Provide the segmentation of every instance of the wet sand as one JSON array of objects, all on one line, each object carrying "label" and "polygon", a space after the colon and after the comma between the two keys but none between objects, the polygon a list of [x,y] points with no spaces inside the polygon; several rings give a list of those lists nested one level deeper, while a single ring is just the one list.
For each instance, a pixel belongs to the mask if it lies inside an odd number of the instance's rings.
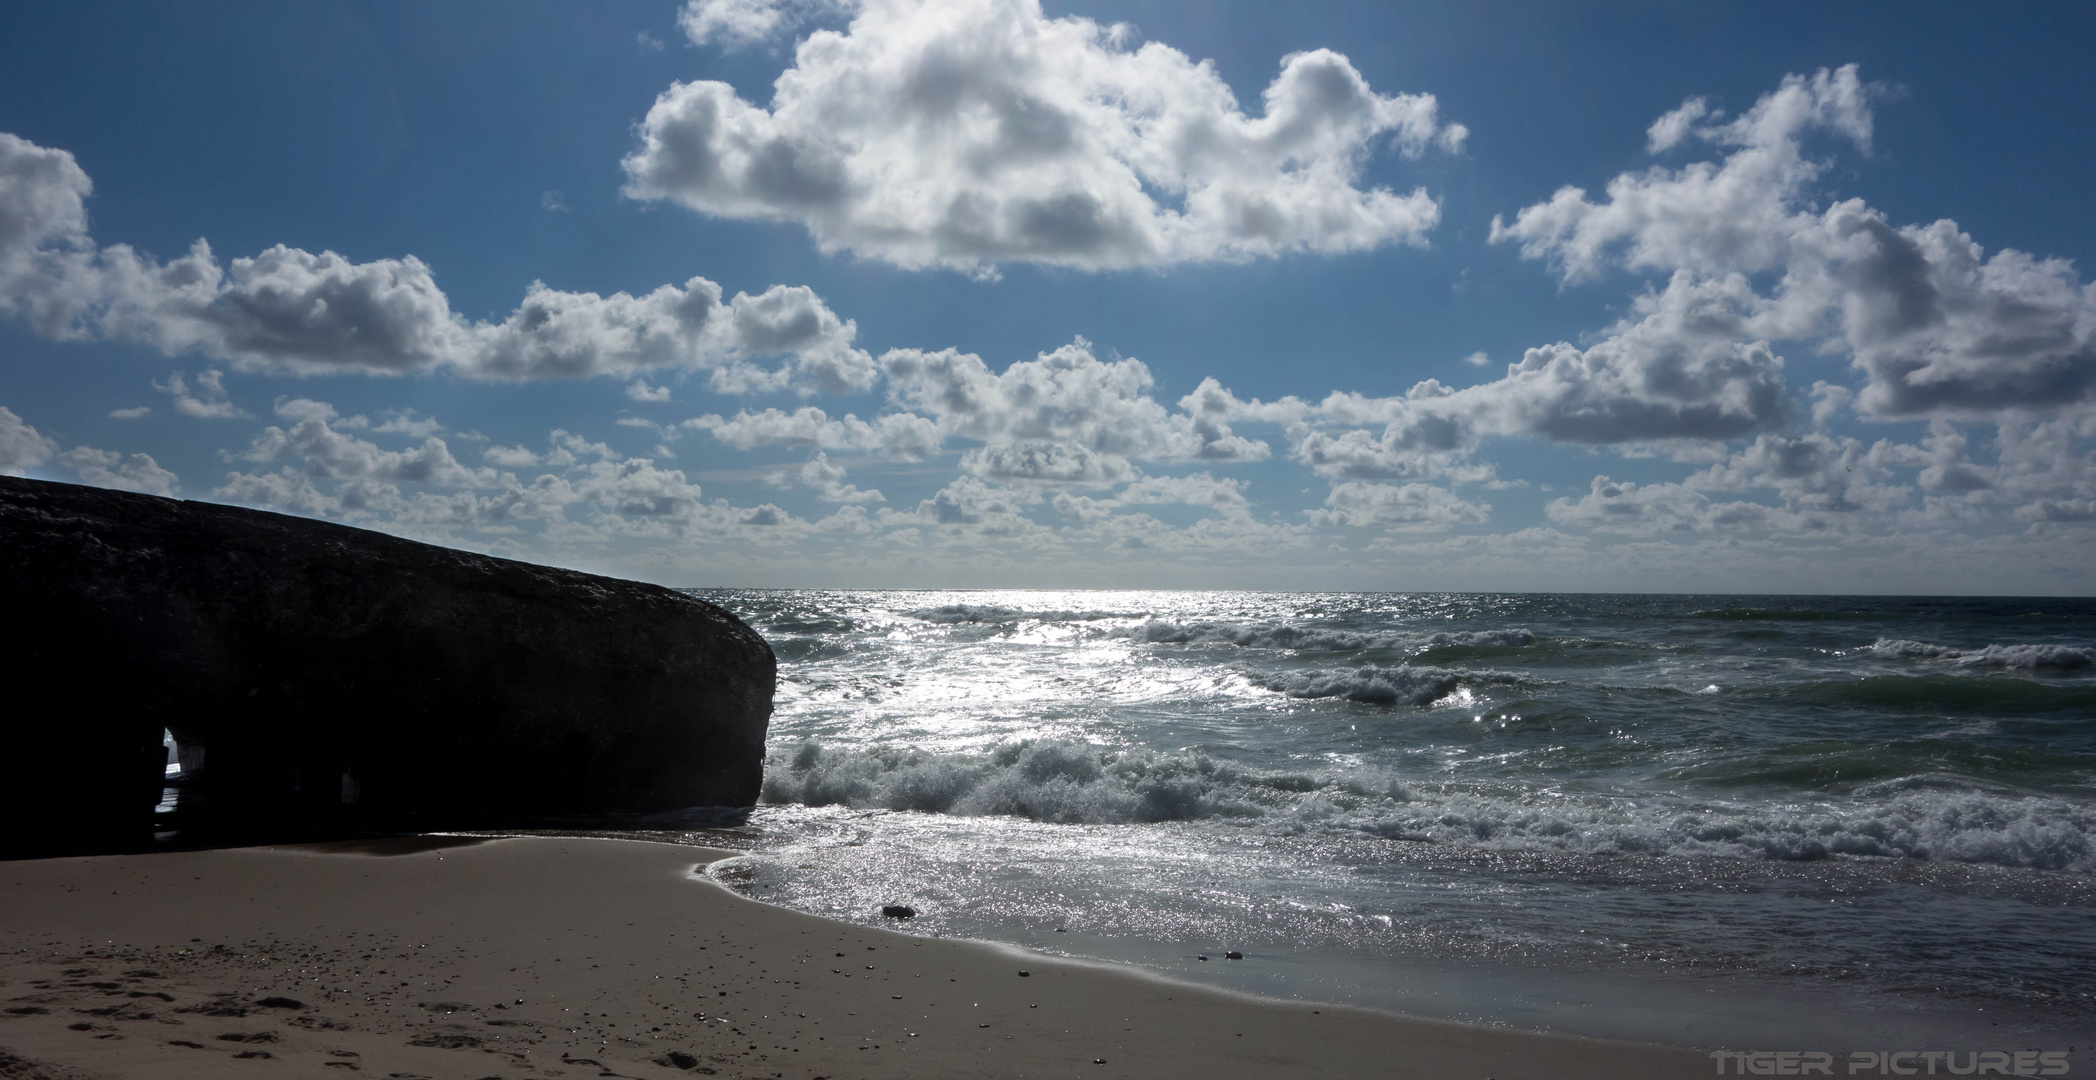
[{"label": "wet sand", "polygon": [[1054,1077],[1463,1077],[1475,1079],[1709,1076],[1713,1061],[1700,1051],[1512,1032],[1339,1007],[1252,999],[979,943],[941,941],[817,919],[747,900],[692,874],[697,866],[731,852],[624,841],[535,838],[456,842],[427,839],[0,862],[0,1079],[350,1076],[476,1080],[492,1077]]}]

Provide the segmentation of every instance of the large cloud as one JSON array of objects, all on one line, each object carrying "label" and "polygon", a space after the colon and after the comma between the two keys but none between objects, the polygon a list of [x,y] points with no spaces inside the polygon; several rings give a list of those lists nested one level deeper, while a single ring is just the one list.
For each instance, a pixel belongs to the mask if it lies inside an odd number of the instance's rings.
[{"label": "large cloud", "polygon": [[1842,333],[1867,379],[1859,404],[1870,413],[1886,417],[1929,415],[1987,417],[2007,412],[2044,411],[2096,399],[2096,284],[2083,284],[2069,262],[2004,249],[1989,257],[1951,221],[1894,229],[1857,201],[1829,209],[1818,234],[1828,253],[1829,301],[1838,307]]},{"label": "large cloud", "polygon": [[1874,91],[1851,66],[1790,78],[1746,113],[1726,123],[1701,99],[1692,99],[1651,126],[1648,147],[1659,154],[1696,140],[1728,150],[1722,160],[1622,174],[1610,182],[1603,202],[1572,186],[1492,227],[1493,241],[1517,243],[1526,257],[1548,260],[1569,283],[1596,278],[1612,266],[1671,274],[1669,289],[1708,293],[1706,326],[1744,350],[1768,340],[1806,340],[1847,352],[1865,380],[1856,407],[1876,418],[1951,416],[1985,418],[2085,404],[2096,398],[2096,285],[2083,284],[2069,263],[2005,249],[1990,256],[1950,220],[1900,228],[1857,198],[1814,209],[1826,163],[1807,154],[1808,138],[1830,132],[1870,151]]},{"label": "large cloud", "polygon": [[1582,188],[1563,186],[1547,201],[1520,210],[1511,224],[1493,220],[1492,240],[1518,242],[1525,256],[1549,259],[1569,281],[1591,279],[1616,262],[1637,269],[1669,271],[1680,268],[1706,273],[1761,270],[1782,265],[1789,253],[1786,237],[1811,223],[1801,204],[1825,166],[1805,155],[1800,139],[1815,129],[1832,130],[1868,149],[1872,132],[1870,105],[1875,91],[1861,82],[1854,64],[1808,77],[1792,75],[1746,114],[1727,124],[1696,124],[1713,113],[1699,97],[1654,124],[1648,147],[1656,153],[1670,150],[1691,137],[1734,149],[1722,163],[1695,162],[1675,171],[1658,166],[1644,172],[1620,174],[1607,185],[1608,201],[1593,203]]},{"label": "large cloud", "polygon": [[[460,363],[469,373],[494,378],[583,377],[600,374],[634,374],[690,368],[711,370],[714,390],[733,393],[782,389],[796,384],[835,393],[861,392],[871,387],[876,371],[869,355],[851,345],[857,326],[839,317],[806,287],[776,286],[757,296],[741,293],[723,303],[719,285],[697,276],[680,287],[667,284],[642,297],[562,292],[534,282],[521,306],[505,322],[477,327]],[[750,357],[791,356],[791,364],[773,372],[752,366]]]},{"label": "large cloud", "polygon": [[36,331],[50,337],[63,337],[81,309],[91,303],[98,289],[93,274],[94,249],[88,239],[85,203],[93,184],[69,152],[44,147],[0,131],[0,316],[25,320]]},{"label": "large cloud", "polygon": [[[135,339],[171,354],[196,353],[250,371],[402,373],[442,368],[477,379],[533,379],[710,371],[714,388],[725,393],[790,389],[850,393],[869,389],[878,373],[870,356],[852,344],[857,330],[806,287],[780,286],[723,300],[721,287],[699,276],[640,296],[561,291],[533,282],[520,306],[501,322],[471,323],[453,312],[427,265],[412,256],[359,263],[327,250],[317,254],[280,245],[224,265],[201,239],[182,257],[165,264],[121,244],[100,249],[87,231],[85,203],[92,185],[71,155],[0,132],[0,317],[20,318],[46,337]],[[785,360],[775,369],[758,363],[773,357]]]},{"label": "large cloud", "polygon": [[1679,439],[1727,440],[1783,424],[1789,414],[1781,372],[1783,362],[1764,341],[1751,340],[1734,307],[1734,297],[1746,288],[1739,276],[1697,283],[1681,273],[1660,293],[1641,296],[1634,302],[1633,313],[1598,343],[1583,350],[1566,343],[1530,349],[1502,380],[1452,394],[1449,409],[1467,409],[1496,433],[1536,435],[1562,442],[1602,444]]},{"label": "large cloud", "polygon": [[[1356,187],[1364,160],[1384,138],[1406,156],[1461,145],[1464,128],[1440,123],[1432,95],[1378,95],[1344,56],[1325,50],[1289,55],[1263,95],[1263,115],[1247,116],[1214,68],[1160,43],[1123,48],[1125,30],[1077,17],[1047,19],[1036,0],[870,0],[843,32],[817,31],[801,42],[768,107],[750,104],[721,82],[678,83],[659,97],[641,125],[641,145],[625,161],[630,197],[671,200],[716,217],[800,222],[825,251],[847,251],[909,267],[987,268],[1002,262],[1039,262],[1094,270],[1420,243],[1439,220],[1439,204],[1421,188],[1407,194]],[[687,7],[683,22],[695,40],[747,40],[785,24],[777,3],[701,2]]]}]

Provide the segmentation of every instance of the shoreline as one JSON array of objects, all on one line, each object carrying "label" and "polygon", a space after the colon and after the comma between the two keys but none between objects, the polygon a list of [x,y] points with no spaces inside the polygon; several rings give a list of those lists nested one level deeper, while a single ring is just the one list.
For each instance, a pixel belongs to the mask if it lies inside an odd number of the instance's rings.
[{"label": "shoreline", "polygon": [[0,863],[0,1049],[0,1076],[32,1078],[283,1076],[343,1073],[441,1078],[708,1075],[762,1077],[1318,1076],[1679,1077],[1708,1075],[1713,1063],[1705,1051],[1475,1026],[1350,1007],[1256,998],[1106,964],[1026,953],[1013,945],[925,938],[804,915],[737,895],[693,870],[735,852],[606,838],[428,838],[34,860]]}]

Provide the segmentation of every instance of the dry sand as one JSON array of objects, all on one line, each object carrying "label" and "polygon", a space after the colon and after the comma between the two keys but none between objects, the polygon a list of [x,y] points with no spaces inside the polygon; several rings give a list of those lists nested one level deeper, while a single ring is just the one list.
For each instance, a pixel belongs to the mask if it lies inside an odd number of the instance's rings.
[{"label": "dry sand", "polygon": [[367,1076],[405,1078],[666,1077],[1194,1077],[1682,1077],[1710,1075],[1712,1060],[1698,1051],[1509,1032],[1337,1007],[1257,1000],[976,943],[941,941],[820,920],[747,900],[693,875],[694,867],[729,852],[612,840],[525,838],[463,843],[429,839],[0,862],[0,1075],[8,1079]]}]

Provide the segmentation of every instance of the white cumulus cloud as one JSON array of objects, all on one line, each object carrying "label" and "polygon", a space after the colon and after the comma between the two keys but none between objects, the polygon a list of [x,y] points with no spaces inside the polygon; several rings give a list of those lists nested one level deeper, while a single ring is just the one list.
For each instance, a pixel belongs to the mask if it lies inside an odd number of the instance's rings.
[{"label": "white cumulus cloud", "polygon": [[[1126,30],[1079,17],[1048,18],[1035,0],[872,0],[861,5],[846,31],[817,30],[802,41],[767,106],[748,103],[724,82],[677,83],[659,96],[640,127],[641,145],[624,160],[631,198],[672,201],[720,218],[799,222],[822,248],[912,267],[984,269],[1006,262],[1036,262],[1095,270],[1419,244],[1439,220],[1439,204],[1421,188],[1407,193],[1358,186],[1364,160],[1386,142],[1405,156],[1460,147],[1465,130],[1441,121],[1432,95],[1376,93],[1345,57],[1327,50],[1291,54],[1262,96],[1262,114],[1247,116],[1215,69],[1159,42],[1126,48]],[[681,21],[695,41],[747,41],[776,32],[793,7],[764,0],[701,0],[686,6]]]},{"label": "white cumulus cloud", "polygon": [[[1819,180],[1830,164],[1808,153],[1806,138],[1825,132],[1870,152],[1873,103],[1883,95],[1851,66],[1789,78],[1746,113],[1724,123],[1698,98],[1653,123],[1647,145],[1656,153],[1696,140],[1725,151],[1723,159],[1621,174],[1609,183],[1603,201],[1571,186],[1491,227],[1493,241],[1518,243],[1523,256],[1548,260],[1568,283],[1594,279],[1612,267],[1671,274],[1667,291],[1702,296],[1698,332],[1716,347],[1763,348],[1764,341],[1799,340],[1847,354],[1864,379],[1855,406],[1869,416],[1991,418],[2055,411],[2096,401],[2096,284],[2084,283],[2069,262],[2006,249],[1989,254],[1951,220],[1899,227],[1858,198],[1818,208]],[[1763,276],[1773,281],[1764,289],[1749,282]]]},{"label": "white cumulus cloud", "polygon": [[27,423],[19,416],[4,406],[0,406],[0,475],[21,476],[25,470],[47,463],[58,451],[58,444]]},{"label": "white cumulus cloud", "polygon": [[[1150,395],[1155,383],[1146,365],[1137,359],[1099,360],[1083,338],[994,373],[980,357],[950,349],[934,352],[910,349],[891,350],[880,357],[891,402],[936,421],[943,436],[974,440],[984,444],[963,456],[963,468],[977,475],[1008,480],[1108,484],[1136,478],[1133,461],[1260,460],[1270,453],[1266,444],[1237,437],[1217,418],[1198,413],[1172,412]],[[1227,397],[1227,392],[1204,382],[1203,388]],[[1203,390],[1187,399],[1200,407]]]},{"label": "white cumulus cloud", "polygon": [[403,451],[391,451],[347,433],[332,405],[299,397],[277,403],[277,417],[290,423],[289,428],[270,425],[253,439],[247,449],[231,456],[243,461],[266,465],[286,456],[301,460],[309,477],[337,480],[364,480],[381,484],[422,483],[463,487],[494,485],[496,477],[492,470],[472,470],[457,461],[442,438],[426,436],[419,445]]},{"label": "white cumulus cloud", "polygon": [[711,432],[718,441],[741,450],[772,445],[816,447],[825,450],[876,450],[901,460],[921,460],[939,451],[943,438],[935,421],[910,413],[888,413],[866,422],[851,414],[833,420],[820,408],[807,406],[790,413],[772,407],[755,413],[743,411],[728,419],[712,413],[684,422],[684,426]]},{"label": "white cumulus cloud", "polygon": [[139,453],[127,455],[82,445],[61,452],[59,442],[41,433],[9,409],[0,405],[0,475],[19,476],[52,462],[74,473],[84,484],[168,496],[178,494],[179,480],[176,474],[159,465],[150,455]]},{"label": "white cumulus cloud", "polygon": [[1417,530],[1443,529],[1459,525],[1483,523],[1490,516],[1490,505],[1466,501],[1445,488],[1419,482],[1402,485],[1348,481],[1333,485],[1323,509],[1307,511],[1306,516],[1313,524]]},{"label": "white cumulus cloud", "polygon": [[809,18],[827,11],[845,11],[857,6],[850,0],[689,0],[678,13],[678,23],[694,45],[717,45],[732,50],[757,44],[790,30]]},{"label": "white cumulus cloud", "polygon": [[139,453],[126,456],[116,452],[81,446],[67,451],[57,457],[58,462],[75,471],[83,482],[90,485],[172,497],[179,492],[179,481],[175,473],[160,466],[150,455]]},{"label": "white cumulus cloud", "polygon": [[[0,132],[0,316],[21,319],[39,334],[58,339],[106,338],[141,342],[172,355],[196,353],[246,371],[405,373],[441,369],[474,378],[510,380],[654,375],[681,370],[709,370],[716,390],[854,393],[870,389],[878,373],[871,356],[852,344],[857,330],[806,287],[780,286],[723,300],[722,287],[700,276],[638,296],[557,290],[534,281],[516,311],[497,322],[470,322],[452,311],[429,266],[413,256],[359,263],[329,251],[314,253],[281,245],[223,264],[203,240],[166,264],[121,244],[99,248],[86,229],[85,201],[93,186],[70,154]],[[215,372],[205,373],[193,394],[178,375],[163,387],[185,415],[221,418],[242,415],[216,392]]]},{"label": "white cumulus cloud", "polygon": [[248,414],[231,403],[227,398],[223,383],[223,372],[217,369],[208,369],[196,376],[194,386],[179,372],[172,373],[166,383],[154,382],[154,388],[173,397],[175,410],[182,415],[200,419],[235,419],[246,418]]},{"label": "white cumulus cloud", "polygon": [[830,463],[825,453],[817,452],[814,457],[795,470],[780,473],[773,477],[773,483],[779,486],[798,486],[814,491],[821,501],[849,504],[864,504],[887,501],[879,490],[862,489],[844,482],[848,473],[843,467]]}]

